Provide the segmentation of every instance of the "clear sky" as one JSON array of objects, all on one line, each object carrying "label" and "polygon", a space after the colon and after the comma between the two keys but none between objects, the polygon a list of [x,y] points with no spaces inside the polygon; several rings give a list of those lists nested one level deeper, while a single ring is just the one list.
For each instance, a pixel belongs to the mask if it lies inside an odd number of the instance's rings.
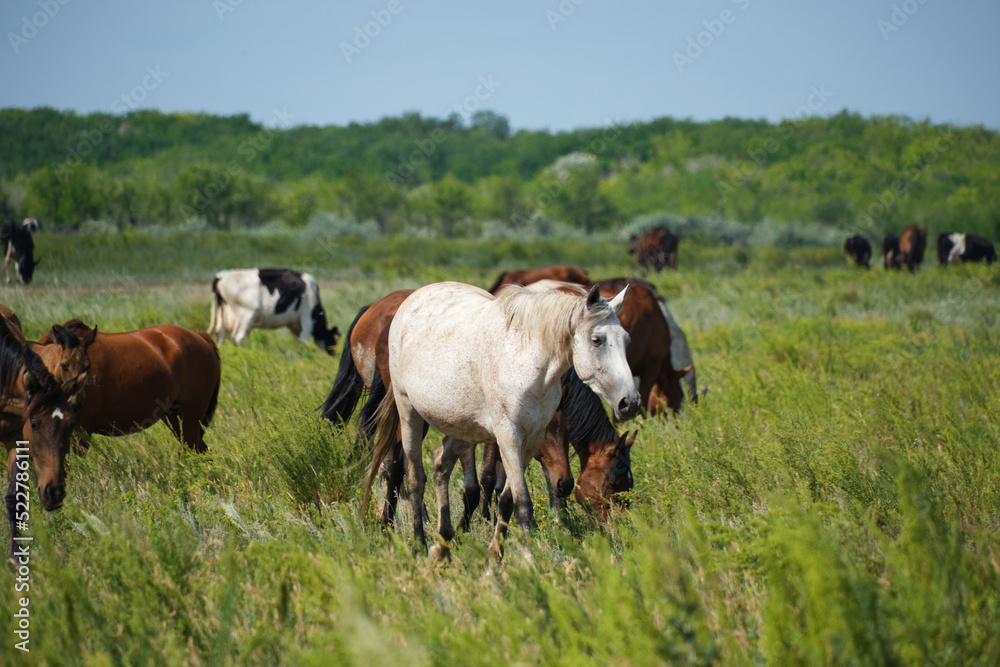
[{"label": "clear sky", "polygon": [[[48,106],[82,112],[120,112],[133,108],[249,115],[267,124],[341,124],[370,121],[411,110],[442,118],[453,110],[489,109],[507,116],[514,128],[568,129],[668,116],[701,120],[726,117],[782,119],[810,111],[823,116],[847,109],[865,114],[903,114],[917,119],[1000,128],[1000,3],[996,0],[713,0],[709,1],[547,0],[357,0],[349,2],[310,0],[5,0],[0,6],[0,108]],[[275,121],[274,108],[287,115]]]}]

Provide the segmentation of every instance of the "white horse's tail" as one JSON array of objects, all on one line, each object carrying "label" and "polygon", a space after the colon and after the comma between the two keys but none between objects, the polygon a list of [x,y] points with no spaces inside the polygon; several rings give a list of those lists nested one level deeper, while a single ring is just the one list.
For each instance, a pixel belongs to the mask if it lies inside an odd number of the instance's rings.
[{"label": "white horse's tail", "polygon": [[367,510],[370,498],[371,488],[385,458],[392,450],[399,437],[400,418],[390,380],[385,387],[386,393],[373,417],[373,421],[377,424],[375,440],[371,464],[365,478],[362,505],[363,511]]},{"label": "white horse's tail", "polygon": [[697,402],[697,391],[696,376],[693,359],[685,335],[667,308],[665,299],[657,293],[657,302],[667,323],[671,338],[670,349],[670,358],[671,366],[675,372],[683,373],[682,382],[687,386],[692,401]]}]

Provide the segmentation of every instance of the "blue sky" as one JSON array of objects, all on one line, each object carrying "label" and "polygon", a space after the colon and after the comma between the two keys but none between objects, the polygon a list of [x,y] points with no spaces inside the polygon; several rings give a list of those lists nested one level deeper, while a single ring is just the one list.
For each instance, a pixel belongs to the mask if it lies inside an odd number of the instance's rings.
[{"label": "blue sky", "polygon": [[[580,0],[503,1],[361,0],[354,2],[235,0],[6,0],[0,7],[0,107],[49,106],[81,112],[119,112],[129,108],[248,114],[268,124],[341,124],[370,121],[411,110],[441,118],[453,110],[489,109],[508,116],[514,128],[568,129],[669,116],[702,120],[728,116],[777,120],[809,112],[826,116],[845,108],[865,114],[903,114],[919,119],[1000,128],[999,41],[1000,3],[995,0],[870,0],[814,1],[714,0],[705,2]],[[286,115],[275,121],[275,108]]]}]

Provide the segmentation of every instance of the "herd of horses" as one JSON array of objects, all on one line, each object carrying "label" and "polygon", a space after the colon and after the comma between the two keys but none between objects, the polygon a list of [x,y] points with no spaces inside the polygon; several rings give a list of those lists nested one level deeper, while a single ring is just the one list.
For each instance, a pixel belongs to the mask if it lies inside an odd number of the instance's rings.
[{"label": "herd of horses", "polygon": [[[433,453],[433,480],[438,499],[437,543],[430,552],[445,559],[453,530],[447,488],[455,463],[461,460],[465,476],[461,529],[468,529],[476,509],[497,522],[489,553],[500,559],[504,534],[512,516],[522,528],[530,529],[533,514],[524,472],[532,457],[540,460],[553,507],[564,508],[569,494],[604,518],[633,486],[630,452],[638,432],[618,433],[601,400],[609,405],[616,421],[628,420],[643,411],[654,414],[677,412],[687,397],[697,401],[695,371],[687,340],[653,285],[634,277],[593,282],[585,272],[568,267],[502,274],[491,291],[453,281],[398,291],[360,310],[348,332],[338,371],[320,414],[340,428],[348,423],[362,398],[366,399],[359,415],[357,445],[372,449],[365,500],[379,471],[387,482],[381,522],[391,525],[406,475],[417,543],[427,545],[424,530],[422,440],[431,425],[446,436]],[[164,422],[183,443],[199,453],[207,450],[204,435],[217,408],[222,373],[218,349],[226,327],[211,334],[166,324],[129,332],[108,333],[74,319],[53,327],[37,342],[26,341],[17,314],[0,305],[0,430],[8,455],[7,507],[12,555],[20,518],[28,507],[27,465],[19,452],[29,451],[43,508],[56,511],[66,498],[65,460],[73,441],[86,453],[89,434],[120,436]],[[277,308],[283,315],[299,305],[326,328],[317,289],[300,273],[250,269],[261,283],[251,322],[264,327]],[[226,298],[248,299],[248,273],[239,290],[213,289],[213,323],[240,313]],[[576,481],[568,461],[571,445],[581,463]],[[483,463],[477,480],[475,445],[484,442]],[[315,342],[330,353],[329,337],[318,337]]]},{"label": "herd of horses", "polygon": [[[901,269],[904,265],[912,274],[923,261],[927,243],[927,233],[925,227],[918,225],[907,225],[899,236],[889,234],[884,238],[881,248],[884,270]],[[991,265],[996,259],[996,252],[992,242],[978,235],[955,232],[940,233],[937,240],[938,258],[941,267],[962,262],[984,262]],[[858,265],[864,268],[869,268],[872,255],[872,245],[863,235],[852,235],[845,240],[844,252]]]}]

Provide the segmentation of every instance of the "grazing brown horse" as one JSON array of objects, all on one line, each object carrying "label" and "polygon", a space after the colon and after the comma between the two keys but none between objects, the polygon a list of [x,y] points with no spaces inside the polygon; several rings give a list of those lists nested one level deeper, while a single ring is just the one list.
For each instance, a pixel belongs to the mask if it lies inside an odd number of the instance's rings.
[{"label": "grazing brown horse", "polygon": [[[366,387],[370,392],[361,414],[361,435],[370,444],[373,434],[375,410],[385,395],[385,380],[388,373],[388,364],[378,365],[376,359],[380,340],[387,342],[388,326],[400,304],[415,290],[397,290],[375,303],[361,309],[349,329],[337,374],[332,388],[320,409],[323,416],[334,423],[347,423]],[[566,451],[554,444],[540,448],[536,457],[540,462],[547,478],[551,478],[561,493],[568,496],[573,486],[573,479]],[[403,453],[401,443],[393,452],[392,458],[382,472],[388,491],[381,515],[383,523],[387,525],[393,522],[399,493],[405,473]],[[480,488],[476,477],[474,448],[468,448],[461,455],[464,477],[463,504],[466,510],[459,528],[466,529],[472,512],[479,504]]]},{"label": "grazing brown horse", "polygon": [[660,225],[645,230],[641,235],[630,235],[628,253],[637,255],[637,262],[644,271],[648,272],[650,266],[657,271],[667,268],[676,269],[679,240],[666,226]]},{"label": "grazing brown horse", "polygon": [[488,291],[495,295],[502,286],[510,284],[521,285],[528,285],[543,280],[553,280],[588,286],[592,283],[585,271],[568,266],[560,265],[527,270],[515,270],[504,272],[499,276],[494,284]]},{"label": "grazing brown horse", "polygon": [[27,565],[26,558],[17,547],[19,536],[18,525],[25,521],[30,512],[27,481],[29,465],[33,464],[42,508],[48,511],[59,510],[65,498],[65,460],[74,423],[74,416],[65,387],[59,385],[46,368],[40,356],[32,351],[22,335],[19,321],[5,306],[0,314],[0,434],[7,452],[8,487],[5,499],[11,534],[9,558],[16,565]]},{"label": "grazing brown horse", "polygon": [[[64,327],[82,339],[94,334],[88,349],[90,360],[89,380],[76,400],[81,403],[76,416],[77,426],[87,433],[115,436],[141,431],[163,420],[183,442],[197,452],[208,450],[202,435],[214,416],[221,379],[221,365],[217,348],[209,335],[168,324],[122,333],[97,333],[81,321],[75,319],[65,323]],[[39,342],[45,344],[54,341],[57,334],[51,330]]]},{"label": "grazing brown horse", "polygon": [[[557,412],[547,428],[543,447],[566,449],[572,444],[580,460],[580,473],[575,485],[575,497],[580,504],[596,511],[601,518],[605,520],[610,503],[623,504],[621,493],[629,491],[633,488],[630,454],[631,447],[638,433],[619,435],[607,416],[599,397],[581,381],[574,370],[570,369],[561,377],[562,397]],[[506,476],[503,466],[499,464],[499,449],[492,443],[484,449],[481,482],[483,493],[481,504],[481,513],[488,521],[494,491],[498,497],[505,484]],[[558,510],[566,508],[565,498],[569,493],[558,493],[551,480],[546,476],[551,508]]]},{"label": "grazing brown horse", "polygon": [[900,261],[905,264],[911,273],[915,272],[917,266],[922,263],[926,246],[926,232],[925,228],[919,225],[908,225],[904,229],[899,238],[899,249]]}]

